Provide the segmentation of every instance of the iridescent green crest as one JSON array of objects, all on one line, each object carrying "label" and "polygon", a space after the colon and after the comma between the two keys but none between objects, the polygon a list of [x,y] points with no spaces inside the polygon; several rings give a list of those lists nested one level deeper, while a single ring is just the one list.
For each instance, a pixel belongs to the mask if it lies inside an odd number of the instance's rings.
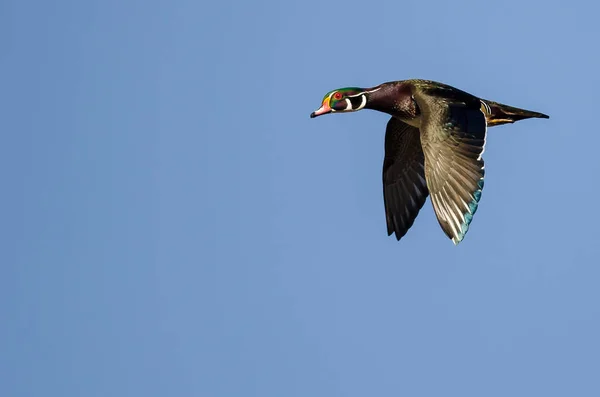
[{"label": "iridescent green crest", "polygon": [[337,102],[344,100],[347,96],[351,96],[359,93],[363,91],[361,88],[355,87],[345,87],[347,88],[342,88],[330,91],[323,98],[323,103],[329,99],[329,106],[333,107]]}]

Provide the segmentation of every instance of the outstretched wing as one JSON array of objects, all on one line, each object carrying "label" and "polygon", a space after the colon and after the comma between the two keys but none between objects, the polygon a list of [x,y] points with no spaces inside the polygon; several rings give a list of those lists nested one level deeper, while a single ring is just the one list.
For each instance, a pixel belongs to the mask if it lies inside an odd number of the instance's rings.
[{"label": "outstretched wing", "polygon": [[485,147],[487,128],[485,115],[482,111],[482,104],[479,99],[461,91],[449,92],[445,95],[446,90],[441,90],[432,95],[427,95],[427,92],[420,92],[415,95],[415,99],[421,111],[421,137],[425,160],[425,174],[432,201],[437,218],[446,235],[456,244],[462,241],[477,209],[484,183],[484,162],[482,157]]},{"label": "outstretched wing", "polygon": [[421,142],[419,129],[411,126],[392,116],[387,125],[385,140],[385,157],[383,167],[383,189],[388,235],[395,233],[397,241],[401,239],[413,224],[428,195],[428,190],[425,178],[424,157]]}]

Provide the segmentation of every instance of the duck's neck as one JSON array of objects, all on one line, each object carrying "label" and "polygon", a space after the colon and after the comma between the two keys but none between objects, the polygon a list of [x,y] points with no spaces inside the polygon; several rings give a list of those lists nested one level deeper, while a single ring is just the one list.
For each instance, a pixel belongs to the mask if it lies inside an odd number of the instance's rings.
[{"label": "duck's neck", "polygon": [[365,108],[374,110],[386,113],[404,120],[410,120],[419,116],[419,110],[415,102],[412,97],[412,90],[410,86],[402,83],[385,83],[378,86],[365,90],[367,94],[367,103]]}]

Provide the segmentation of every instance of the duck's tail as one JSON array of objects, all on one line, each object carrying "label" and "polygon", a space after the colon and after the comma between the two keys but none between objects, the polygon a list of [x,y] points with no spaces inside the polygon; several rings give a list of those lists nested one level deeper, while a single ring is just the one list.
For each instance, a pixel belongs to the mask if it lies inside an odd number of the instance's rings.
[{"label": "duck's tail", "polygon": [[487,124],[489,126],[494,126],[509,123],[513,123],[520,120],[531,118],[542,118],[549,119],[548,115],[541,113],[518,108],[513,107],[487,100],[481,101],[489,107],[486,112]]}]

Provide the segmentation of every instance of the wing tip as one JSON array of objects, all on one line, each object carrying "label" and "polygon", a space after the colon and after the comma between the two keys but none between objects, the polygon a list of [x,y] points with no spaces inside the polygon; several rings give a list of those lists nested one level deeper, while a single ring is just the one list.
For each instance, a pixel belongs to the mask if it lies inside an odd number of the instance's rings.
[{"label": "wing tip", "polygon": [[395,239],[398,241],[400,241],[407,233],[408,229],[403,232],[401,232],[397,230],[392,228],[393,229],[388,229],[388,237],[394,235]]},{"label": "wing tip", "polygon": [[478,206],[481,196],[484,184],[484,179],[482,178],[478,183],[479,189],[473,193],[473,200],[468,204],[469,208],[469,211],[463,214],[465,221],[461,225],[461,229],[457,236],[452,237],[452,240],[455,246],[462,242],[469,229],[471,223],[476,212],[477,212]]}]

